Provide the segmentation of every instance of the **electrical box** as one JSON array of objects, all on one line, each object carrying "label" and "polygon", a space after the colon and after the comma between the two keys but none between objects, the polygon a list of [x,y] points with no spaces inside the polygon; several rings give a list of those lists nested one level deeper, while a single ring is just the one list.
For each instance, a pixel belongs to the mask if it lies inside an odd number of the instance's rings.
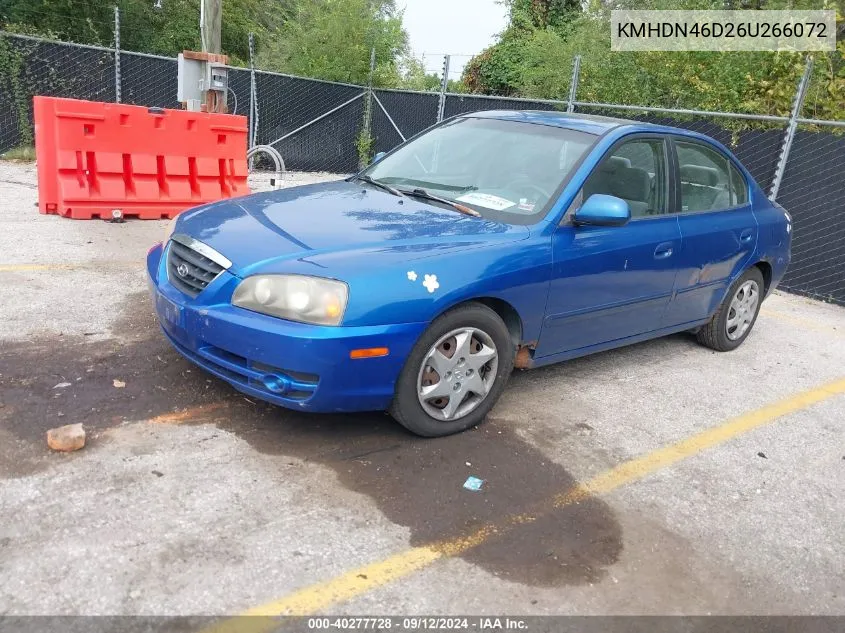
[{"label": "electrical box", "polygon": [[228,90],[228,70],[224,64],[209,62],[206,66],[207,71],[206,80],[207,90],[211,90],[226,93]]},{"label": "electrical box", "polygon": [[204,67],[206,63],[200,60],[187,58],[180,53],[177,59],[177,100],[180,102],[203,101],[202,88],[202,84],[205,77]]},{"label": "electrical box", "polygon": [[177,64],[177,100],[182,103],[186,109],[196,111],[204,110],[219,112],[227,112],[228,80],[228,69],[226,65],[226,56],[220,55],[190,51],[186,51],[178,55]]}]

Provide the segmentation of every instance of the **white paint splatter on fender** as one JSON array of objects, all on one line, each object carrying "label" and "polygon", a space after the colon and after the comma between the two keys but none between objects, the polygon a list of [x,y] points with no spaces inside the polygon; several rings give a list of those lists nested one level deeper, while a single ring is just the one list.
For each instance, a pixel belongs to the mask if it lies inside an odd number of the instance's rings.
[{"label": "white paint splatter on fender", "polygon": [[440,287],[440,285],[437,279],[437,275],[430,275],[426,274],[424,277],[423,285],[427,288],[429,293],[434,293],[435,290]]}]

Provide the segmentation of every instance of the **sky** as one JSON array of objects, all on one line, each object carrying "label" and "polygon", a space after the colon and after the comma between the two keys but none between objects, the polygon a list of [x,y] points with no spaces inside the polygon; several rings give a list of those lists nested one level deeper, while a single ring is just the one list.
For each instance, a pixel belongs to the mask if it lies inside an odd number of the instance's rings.
[{"label": "sky", "polygon": [[495,0],[397,0],[397,8],[405,7],[403,24],[409,35],[412,49],[416,57],[422,57],[428,72],[441,73],[444,53],[452,55],[450,62],[450,78],[459,79],[463,68],[470,58],[492,44],[496,35],[504,29],[507,23],[507,9]]}]

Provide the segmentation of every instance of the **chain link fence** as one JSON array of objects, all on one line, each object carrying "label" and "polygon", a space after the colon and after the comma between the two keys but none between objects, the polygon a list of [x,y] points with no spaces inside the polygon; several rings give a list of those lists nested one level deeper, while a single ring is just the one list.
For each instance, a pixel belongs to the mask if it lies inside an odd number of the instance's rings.
[{"label": "chain link fence", "polygon": [[[556,110],[619,117],[683,128],[711,136],[731,149],[768,193],[780,173],[777,201],[790,211],[794,219],[793,262],[781,287],[845,306],[845,123],[801,119],[801,96],[792,117],[681,110],[576,101],[577,65],[573,77],[572,101],[536,100],[461,94],[394,90],[316,80],[259,70],[230,68],[228,101],[230,112],[249,116],[255,144],[269,145],[280,152],[288,171],[344,175],[355,172],[361,162],[377,152],[387,151],[438,122],[441,99],[444,118],[482,110],[501,109]],[[177,62],[172,58],[0,33],[0,153],[32,142],[32,97],[37,94],[115,102],[119,85],[122,102],[150,107],[177,108]],[[785,141],[790,124],[796,130],[791,145]],[[788,157],[780,171],[779,158],[787,147]],[[256,167],[269,166],[256,157]],[[114,65],[119,53],[119,73]]]},{"label": "chain link fence", "polygon": [[564,101],[535,100],[479,95],[457,94],[447,94],[444,111],[444,118],[486,110],[523,110],[566,111],[568,103]]},{"label": "chain link fence", "polygon": [[263,71],[256,71],[257,109],[260,114],[257,130],[257,144],[270,145],[280,152],[289,170],[348,174],[358,169],[358,140],[363,120],[365,87],[307,79]]},{"label": "chain link fence", "polygon": [[845,306],[845,134],[833,134],[833,126],[799,124],[787,163],[777,201],[789,211],[793,218],[792,262],[782,283],[784,289]]},{"label": "chain link fence", "polygon": [[0,152],[22,145],[33,145],[32,108],[32,97],[39,94],[99,101],[115,101],[115,74],[114,51],[106,48],[66,44],[19,36],[13,37],[0,37]]},{"label": "chain link fence", "polygon": [[181,107],[176,98],[177,92],[177,63],[175,59],[144,54],[122,52],[120,53],[121,61],[121,99],[123,103],[150,107],[173,108]]},{"label": "chain link fence", "polygon": [[405,140],[413,137],[436,123],[439,97],[436,93],[377,89],[373,91],[374,102],[372,127],[374,139],[374,152],[389,151]]}]

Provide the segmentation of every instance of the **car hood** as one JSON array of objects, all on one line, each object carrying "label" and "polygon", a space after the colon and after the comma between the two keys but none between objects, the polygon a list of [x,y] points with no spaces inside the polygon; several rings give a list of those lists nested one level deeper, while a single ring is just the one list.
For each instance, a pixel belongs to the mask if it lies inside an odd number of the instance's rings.
[{"label": "car hood", "polygon": [[364,260],[370,263],[376,257],[382,265],[388,260],[410,261],[445,251],[478,247],[493,241],[524,239],[529,235],[528,227],[506,224],[469,216],[410,197],[400,198],[367,186],[343,181],[272,191],[214,203],[187,211],[179,217],[175,232],[186,234],[210,246],[233,262],[232,273],[242,275],[279,270],[291,272],[290,260],[298,262],[303,271],[318,274],[312,267],[339,269],[361,265]]}]

